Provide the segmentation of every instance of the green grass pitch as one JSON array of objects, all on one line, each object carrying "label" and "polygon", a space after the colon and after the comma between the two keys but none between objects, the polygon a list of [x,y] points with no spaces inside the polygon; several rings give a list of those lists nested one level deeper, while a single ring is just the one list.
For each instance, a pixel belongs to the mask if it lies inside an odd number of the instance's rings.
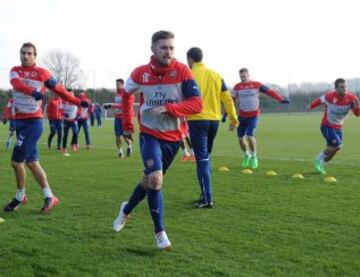
[{"label": "green grass pitch", "polygon": [[[120,203],[127,199],[142,175],[142,165],[136,138],[133,157],[118,161],[114,144],[112,121],[106,121],[102,128],[91,128],[93,146],[91,150],[84,150],[84,135],[80,135],[80,151],[66,158],[53,149],[49,151],[45,144],[48,131],[48,124],[39,144],[42,164],[48,174],[50,185],[62,202],[48,215],[40,214],[43,195],[32,176],[28,175],[27,193],[30,203],[11,214],[0,213],[5,222],[0,224],[0,276],[215,276],[260,276],[265,275],[288,276],[358,276],[360,271],[360,120],[352,116],[348,117],[344,130],[344,147],[327,167],[328,175],[336,177],[337,183],[325,183],[320,175],[314,173],[312,162],[324,145],[319,129],[321,113],[308,114],[261,115],[257,133],[259,162],[260,168],[251,175],[242,174],[240,149],[235,134],[227,130],[227,125],[221,123],[212,155],[214,210],[197,210],[192,208],[192,203],[200,195],[193,162],[179,163],[179,154],[164,179],[164,220],[167,232],[173,245],[173,252],[165,253],[157,250],[153,235],[153,227],[146,200],[135,209],[127,226],[119,234],[112,231],[112,222],[117,215]],[[0,203],[2,208],[15,194],[15,182],[10,163],[11,151],[4,150],[7,125],[0,127]],[[302,173],[306,178],[302,180],[291,178],[294,173]],[[278,175],[270,177],[265,173],[273,169]],[[224,165],[231,170],[227,172],[217,170]]]}]

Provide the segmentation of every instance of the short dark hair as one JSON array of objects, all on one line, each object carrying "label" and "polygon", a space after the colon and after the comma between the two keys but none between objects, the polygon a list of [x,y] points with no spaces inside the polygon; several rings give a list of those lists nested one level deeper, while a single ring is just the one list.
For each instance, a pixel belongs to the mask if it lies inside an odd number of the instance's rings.
[{"label": "short dark hair", "polygon": [[335,80],[335,87],[339,86],[337,85],[341,83],[344,84],[346,83],[346,80],[343,78],[339,78]]},{"label": "short dark hair", "polygon": [[120,78],[116,79],[117,84],[118,83],[120,83],[124,84],[124,80],[121,78]]},{"label": "short dark hair", "polygon": [[174,39],[174,34],[172,32],[168,31],[161,30],[157,32],[156,32],[152,35],[152,39],[151,40],[152,44],[156,43],[158,40],[167,39]]},{"label": "short dark hair", "polygon": [[241,68],[239,71],[239,73],[249,73],[249,70],[246,68]]},{"label": "short dark hair", "polygon": [[195,62],[201,62],[203,58],[203,54],[202,50],[198,47],[194,47],[190,48],[187,52],[187,57],[190,58]]},{"label": "short dark hair", "polygon": [[69,92],[73,92],[73,89],[71,88],[67,88],[65,89]]},{"label": "short dark hair", "polygon": [[24,42],[20,49],[20,54],[22,50],[22,49],[26,47],[30,47],[34,49],[34,56],[37,56],[37,50],[34,44],[30,42],[26,42],[25,44]]}]

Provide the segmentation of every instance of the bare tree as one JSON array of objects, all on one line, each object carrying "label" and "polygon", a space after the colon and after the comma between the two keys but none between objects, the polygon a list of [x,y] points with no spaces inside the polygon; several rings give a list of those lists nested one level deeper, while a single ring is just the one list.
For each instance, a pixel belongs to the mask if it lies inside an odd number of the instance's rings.
[{"label": "bare tree", "polygon": [[50,70],[56,77],[65,87],[78,88],[84,88],[86,81],[86,76],[80,66],[80,59],[74,55],[68,52],[63,51],[59,49],[53,49],[48,52],[42,57],[41,62],[44,66]]}]

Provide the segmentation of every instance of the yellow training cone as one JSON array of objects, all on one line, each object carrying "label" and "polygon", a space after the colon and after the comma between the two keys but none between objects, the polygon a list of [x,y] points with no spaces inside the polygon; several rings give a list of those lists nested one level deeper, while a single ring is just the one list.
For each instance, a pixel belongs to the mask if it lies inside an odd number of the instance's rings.
[{"label": "yellow training cone", "polygon": [[231,170],[227,167],[223,166],[219,168],[219,171],[229,171]]},{"label": "yellow training cone", "polygon": [[293,175],[292,178],[299,179],[304,179],[304,177],[301,173],[297,173]]},{"label": "yellow training cone", "polygon": [[265,174],[268,176],[275,176],[278,174],[274,171],[269,171]]},{"label": "yellow training cone", "polygon": [[246,174],[252,174],[253,173],[251,169],[245,169],[241,171],[243,172],[241,173]]},{"label": "yellow training cone", "polygon": [[330,176],[328,177],[327,177],[323,180],[326,182],[330,182],[328,183],[332,182],[336,182],[337,181],[335,177]]},{"label": "yellow training cone", "polygon": [[6,221],[4,219],[0,217],[0,223],[2,223]]}]

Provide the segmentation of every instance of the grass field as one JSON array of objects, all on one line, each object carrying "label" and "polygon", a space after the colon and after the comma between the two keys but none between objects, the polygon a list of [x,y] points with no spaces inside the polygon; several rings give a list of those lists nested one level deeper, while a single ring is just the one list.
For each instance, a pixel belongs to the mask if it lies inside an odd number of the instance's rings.
[{"label": "grass field", "polygon": [[[40,145],[41,163],[48,173],[50,184],[62,202],[48,215],[39,214],[42,203],[42,194],[32,177],[28,178],[27,192],[29,204],[10,214],[0,213],[5,222],[0,224],[0,276],[7,276],[188,276],[258,276],[265,275],[288,276],[330,276],[334,275],[359,276],[360,272],[360,144],[360,121],[352,116],[347,119],[344,134],[344,148],[327,168],[328,174],[337,178],[337,183],[325,183],[322,177],[314,173],[311,161],[323,147],[324,143],[319,131],[320,114],[304,115],[262,115],[257,135],[259,146],[258,153],[260,169],[250,176],[242,174],[240,164],[240,150],[234,133],[229,132],[222,123],[212,154],[214,206],[213,210],[197,210],[192,208],[192,202],[198,198],[199,192],[194,163],[179,163],[180,154],[166,176],[164,183],[164,213],[166,230],[173,245],[173,252],[164,253],[157,250],[153,236],[153,228],[146,201],[140,204],[134,212],[128,225],[119,233],[112,232],[112,221],[116,217],[121,201],[126,201],[143,172],[136,139],[135,155],[129,159],[117,160],[111,121],[107,121],[102,128],[91,128],[93,150],[84,150],[84,139],[81,133],[82,151],[63,158],[56,150],[46,150],[45,143],[48,132],[47,124]],[[10,151],[5,150],[4,138],[7,133],[7,126],[0,126],[0,205],[5,205],[15,194],[15,182],[10,163]],[[302,180],[290,178],[295,173],[302,173],[306,178]],[[278,176],[268,177],[265,173],[270,170],[276,171]],[[231,171],[223,173],[217,169],[221,166],[227,166]]]}]

